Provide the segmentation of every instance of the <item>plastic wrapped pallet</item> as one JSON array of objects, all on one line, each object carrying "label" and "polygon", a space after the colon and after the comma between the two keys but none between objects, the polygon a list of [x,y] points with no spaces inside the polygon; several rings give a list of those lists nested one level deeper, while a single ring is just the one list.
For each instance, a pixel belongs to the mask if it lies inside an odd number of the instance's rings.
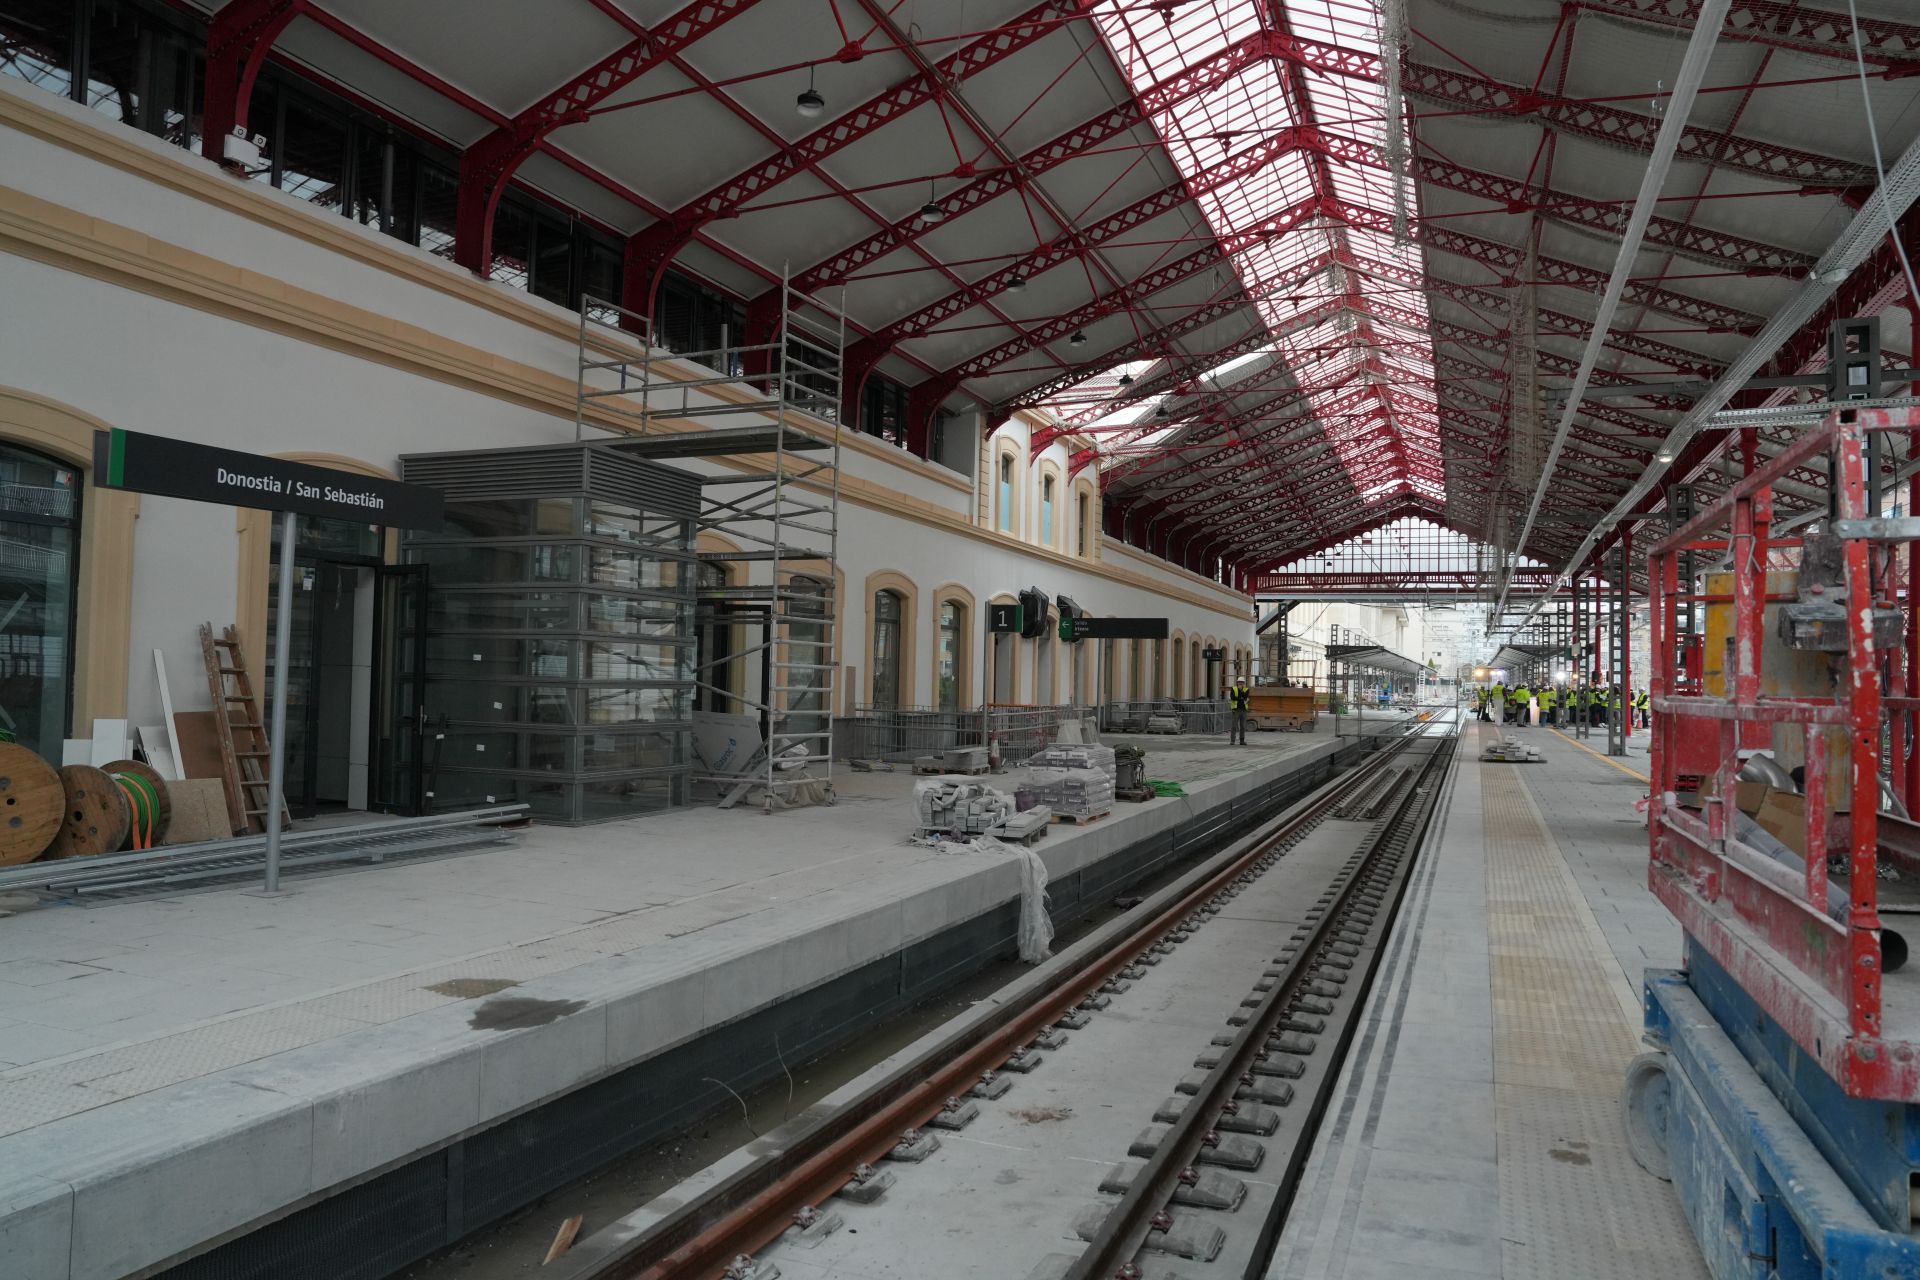
[{"label": "plastic wrapped pallet", "polygon": [[961,777],[930,778],[914,785],[914,796],[918,830],[980,834],[996,828],[1015,812],[1012,795],[972,779]]},{"label": "plastic wrapped pallet", "polygon": [[1114,748],[1096,743],[1056,743],[1043,749],[1027,760],[1030,767],[1063,769],[1099,769],[1111,779],[1115,776],[1116,769]]},{"label": "plastic wrapped pallet", "polygon": [[1077,818],[1089,818],[1112,811],[1114,803],[1114,780],[1108,772],[1097,768],[1042,768],[1028,769],[1023,785],[1032,790],[1036,802],[1047,805],[1056,814]]}]

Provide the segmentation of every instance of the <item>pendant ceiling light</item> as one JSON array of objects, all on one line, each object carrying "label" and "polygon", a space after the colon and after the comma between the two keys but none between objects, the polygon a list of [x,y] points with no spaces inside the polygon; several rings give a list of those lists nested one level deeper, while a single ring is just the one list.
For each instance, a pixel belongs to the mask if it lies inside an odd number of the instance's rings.
[{"label": "pendant ceiling light", "polygon": [[1024,276],[1017,273],[1008,277],[1004,286],[1004,291],[1011,294],[1023,293],[1028,283]]},{"label": "pendant ceiling light", "polygon": [[929,225],[937,224],[946,218],[947,212],[937,198],[933,181],[930,179],[928,200],[920,209],[919,216],[921,223]]},{"label": "pendant ceiling light", "polygon": [[1086,335],[1083,330],[1075,330],[1069,338],[1069,345],[1076,348],[1086,345],[1088,340]]},{"label": "pendant ceiling light", "polygon": [[826,104],[824,97],[815,89],[814,68],[809,66],[809,86],[796,97],[796,110],[801,117],[809,119],[817,118],[823,114]]}]

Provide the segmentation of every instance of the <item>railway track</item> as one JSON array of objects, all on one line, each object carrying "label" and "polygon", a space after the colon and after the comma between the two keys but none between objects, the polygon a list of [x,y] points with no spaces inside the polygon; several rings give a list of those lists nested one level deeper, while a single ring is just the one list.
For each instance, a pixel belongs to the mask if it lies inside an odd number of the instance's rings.
[{"label": "railway track", "polygon": [[985,1003],[694,1181],[586,1241],[546,1271],[567,1280],[773,1280],[773,1276],[1001,1275],[1049,1280],[1185,1275],[1259,1274],[1284,1219],[1370,982],[1374,963],[1453,756],[1454,726],[1428,726],[1318,790]]}]

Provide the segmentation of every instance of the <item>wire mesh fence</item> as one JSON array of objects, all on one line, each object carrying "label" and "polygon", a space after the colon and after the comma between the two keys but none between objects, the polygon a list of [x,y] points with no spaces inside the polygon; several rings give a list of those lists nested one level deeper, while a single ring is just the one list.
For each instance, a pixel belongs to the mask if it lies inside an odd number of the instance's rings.
[{"label": "wire mesh fence", "polygon": [[920,706],[898,707],[856,706],[850,714],[834,717],[833,747],[836,758],[905,763],[963,748],[995,746],[1002,762],[1017,765],[1045,747],[1061,741],[1088,741],[1099,733],[1224,735],[1229,732],[1231,715],[1225,699],[1156,699],[1087,705],[1001,705],[959,710]]},{"label": "wire mesh fence", "polygon": [[1229,731],[1230,715],[1225,699],[1153,699],[1140,701],[1119,701],[1102,704],[1099,710],[1099,726],[1102,732],[1141,734],[1225,734]]},{"label": "wire mesh fence", "polygon": [[997,743],[1000,757],[1008,763],[1020,763],[1043,748],[1061,740],[1062,728],[1071,722],[1079,727],[1076,740],[1089,740],[1095,715],[1092,707],[1068,704],[1052,706],[1024,706],[994,705],[986,708],[986,723],[990,743]]},{"label": "wire mesh fence", "polygon": [[[834,718],[834,754],[841,758],[907,763],[961,748],[995,746],[1002,761],[1016,765],[1045,747],[1062,740],[1085,741],[1093,736],[1096,717],[1092,707],[1067,704],[1042,706],[1000,705],[961,710],[926,707],[855,707],[851,714]],[[1076,727],[1068,734],[1064,727],[1071,724]]]},{"label": "wire mesh fence", "polygon": [[923,707],[856,707],[850,715],[834,718],[834,754],[841,758],[908,763],[923,755],[935,755],[958,748],[984,745],[982,716],[978,710],[955,710]]}]

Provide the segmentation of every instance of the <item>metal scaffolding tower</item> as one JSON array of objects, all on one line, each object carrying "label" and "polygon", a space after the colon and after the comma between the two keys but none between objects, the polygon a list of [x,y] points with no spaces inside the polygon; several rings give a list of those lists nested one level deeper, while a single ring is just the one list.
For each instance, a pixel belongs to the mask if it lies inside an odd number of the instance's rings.
[{"label": "metal scaffolding tower", "polygon": [[[719,788],[721,807],[730,807],[758,788],[766,811],[801,803],[832,801],[832,717],[834,701],[837,556],[841,475],[844,310],[795,289],[783,274],[776,319],[762,340],[733,345],[723,327],[719,347],[672,353],[661,348],[646,317],[599,299],[587,299],[581,311],[575,430],[585,429],[590,409],[652,443],[642,447],[649,458],[730,458],[724,469],[702,475],[703,497],[695,532],[714,534],[732,546],[697,552],[696,622],[704,634],[744,638],[696,661],[695,689],[758,721],[758,740],[701,752],[692,778]],[[728,678],[757,663],[757,681]],[[684,425],[714,419],[704,431]]]}]

